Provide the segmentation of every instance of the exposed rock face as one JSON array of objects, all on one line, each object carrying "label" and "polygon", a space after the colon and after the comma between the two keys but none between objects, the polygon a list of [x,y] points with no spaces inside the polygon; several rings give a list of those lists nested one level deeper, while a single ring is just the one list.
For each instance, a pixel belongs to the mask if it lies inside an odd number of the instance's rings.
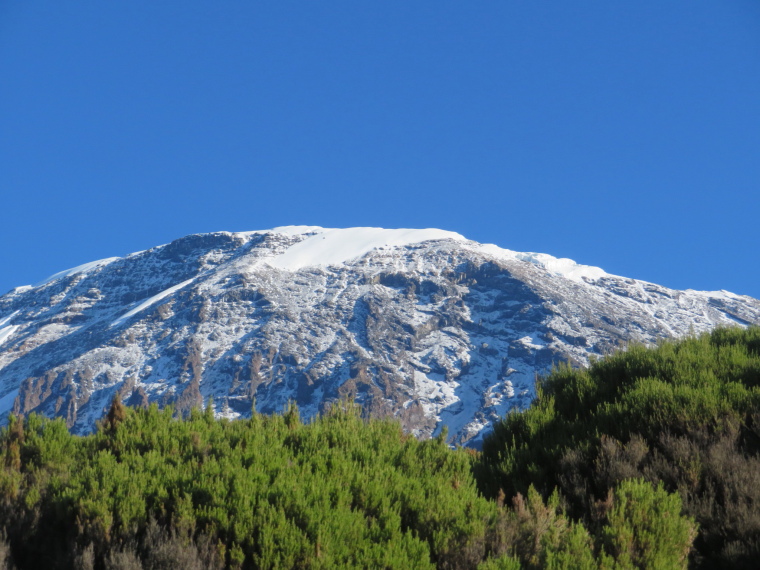
[{"label": "exposed rock face", "polygon": [[534,376],[562,360],[578,365],[633,340],[649,343],[723,325],[760,323],[760,301],[726,292],[677,291],[539,254],[524,254],[472,242],[450,232],[370,229],[332,230],[298,227],[259,232],[192,235],[152,250],[90,264],[61,273],[36,287],[20,287],[0,298],[0,415],[35,412],[63,417],[74,432],[90,431],[116,392],[130,405],[173,404],[179,411],[206,404],[211,397],[216,414],[230,418],[249,415],[254,401],[259,412],[280,411],[292,398],[307,418],[341,396],[354,396],[369,415],[398,417],[406,429],[419,437],[429,436],[446,423],[455,442],[476,444],[493,420],[512,408],[527,406],[534,394]]}]

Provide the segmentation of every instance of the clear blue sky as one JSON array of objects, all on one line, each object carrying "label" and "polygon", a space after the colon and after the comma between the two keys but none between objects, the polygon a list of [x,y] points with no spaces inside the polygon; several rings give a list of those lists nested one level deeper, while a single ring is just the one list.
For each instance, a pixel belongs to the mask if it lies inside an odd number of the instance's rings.
[{"label": "clear blue sky", "polygon": [[90,260],[128,254],[192,233],[222,230],[241,231],[295,224],[328,226],[438,227],[515,250],[544,252],[676,288],[725,289],[760,298],[760,4],[757,0],[591,1],[266,1],[69,1],[1,0],[0,11],[0,293]]}]

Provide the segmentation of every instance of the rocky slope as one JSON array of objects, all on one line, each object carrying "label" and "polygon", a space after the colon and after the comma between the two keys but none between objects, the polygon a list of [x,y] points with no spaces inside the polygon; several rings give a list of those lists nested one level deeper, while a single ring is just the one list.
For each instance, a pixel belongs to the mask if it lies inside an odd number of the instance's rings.
[{"label": "rocky slope", "polygon": [[289,227],[257,232],[192,235],[130,256],[98,261],[56,274],[41,284],[17,288],[0,298],[0,414],[37,412],[63,417],[74,432],[90,431],[116,392],[132,405],[172,404],[181,411],[213,402],[216,414],[232,418],[249,415],[254,402],[259,412],[281,411],[290,399],[298,402],[303,416],[312,416],[338,397],[355,397],[371,415],[398,417],[409,432],[425,438],[446,424],[454,442],[477,445],[492,420],[512,408],[527,406],[533,395],[535,375],[566,359],[577,365],[631,341],[648,343],[724,325],[760,324],[760,301],[726,292],[675,291],[651,283],[610,275],[600,269],[541,254],[515,252],[470,241],[457,234],[438,230],[326,229],[314,227]]}]

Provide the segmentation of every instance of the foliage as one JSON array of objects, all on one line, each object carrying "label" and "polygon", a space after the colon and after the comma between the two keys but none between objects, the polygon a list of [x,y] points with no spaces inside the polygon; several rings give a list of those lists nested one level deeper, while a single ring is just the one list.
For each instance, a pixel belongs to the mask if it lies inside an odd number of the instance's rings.
[{"label": "foliage", "polygon": [[[449,448],[443,438],[421,442],[403,433],[396,422],[363,420],[356,406],[344,402],[306,426],[292,405],[281,415],[256,415],[245,421],[215,420],[210,412],[193,411],[184,419],[177,419],[173,409],[126,410],[117,400],[96,434],[83,437],[70,436],[61,420],[47,420],[33,414],[23,421],[14,417],[0,438],[0,450],[6,458],[0,473],[2,507],[0,524],[7,530],[11,556],[19,568],[324,568],[347,567],[418,568],[474,568],[483,563],[504,567],[532,567],[563,549],[563,537],[576,527],[563,516],[556,501],[546,506],[535,492],[521,509],[508,508],[480,496],[471,469],[474,454]],[[543,527],[551,519],[551,530]]]},{"label": "foliage", "polygon": [[[685,513],[695,519],[700,528],[690,557],[695,567],[754,568],[760,551],[760,329],[719,329],[710,334],[661,344],[653,349],[637,346],[602,359],[583,371],[561,366],[540,383],[538,398],[526,413],[507,415],[485,442],[481,461],[476,468],[481,489],[488,496],[524,494],[532,484],[546,496],[556,488],[568,503],[569,512],[604,540],[606,552],[622,556],[627,549],[632,565],[642,567],[672,567],[675,562],[657,562],[638,545],[622,546],[627,532],[652,533],[652,529],[627,530],[613,539],[609,530],[599,533],[611,491],[618,493],[618,505],[629,504],[645,509],[642,520],[666,516],[661,506],[668,504],[673,513],[680,512],[680,506],[666,501],[665,491],[679,495]],[[681,556],[687,530],[680,525],[658,528],[657,537],[668,541],[671,546],[657,546],[659,553],[669,549]],[[657,500],[645,501],[640,481],[635,484],[630,479],[640,479],[657,485]],[[620,506],[631,524],[636,524],[628,507]],[[611,528],[619,528],[619,519],[613,519]]]},{"label": "foliage", "polygon": [[656,489],[642,480],[625,480],[614,490],[612,506],[607,516],[609,523],[603,530],[602,537],[605,551],[612,554],[618,567],[651,568],[683,568],[697,529],[691,520],[681,517],[681,503],[679,495],[666,493],[660,484]]}]

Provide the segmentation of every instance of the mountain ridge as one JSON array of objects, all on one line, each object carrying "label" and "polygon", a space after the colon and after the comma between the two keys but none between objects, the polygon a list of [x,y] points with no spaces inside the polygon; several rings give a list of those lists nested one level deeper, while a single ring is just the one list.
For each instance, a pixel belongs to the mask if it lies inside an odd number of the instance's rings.
[{"label": "mountain ridge", "polygon": [[249,415],[254,399],[258,410],[273,413],[294,399],[308,418],[339,397],[355,397],[369,415],[398,417],[405,429],[424,438],[448,426],[454,442],[477,445],[493,421],[513,407],[524,408],[533,396],[535,375],[564,360],[580,366],[626,342],[649,342],[728,325],[760,324],[760,301],[728,292],[677,291],[544,254],[517,252],[471,241],[458,234],[434,229],[331,228],[289,226],[267,230],[195,234],[121,258],[108,258],[61,271],[34,286],[18,287],[0,298],[0,414],[37,412],[64,417],[74,433],[90,431],[115,394],[135,405],[172,404],[181,411],[212,401],[217,415],[231,418]]}]

